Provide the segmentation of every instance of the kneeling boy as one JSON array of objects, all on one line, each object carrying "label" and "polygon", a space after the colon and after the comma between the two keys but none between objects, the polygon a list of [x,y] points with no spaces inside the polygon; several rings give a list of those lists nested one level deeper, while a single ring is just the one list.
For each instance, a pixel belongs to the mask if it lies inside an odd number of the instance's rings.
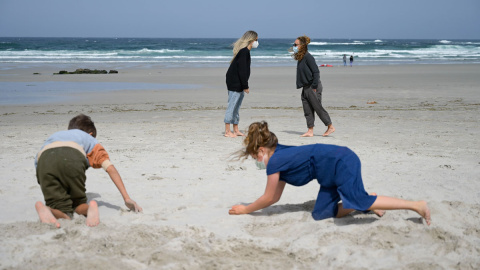
[{"label": "kneeling boy", "polygon": [[61,227],[57,219],[69,219],[73,218],[73,212],[86,216],[86,225],[95,226],[100,223],[97,203],[92,200],[87,204],[86,190],[85,186],[86,176],[85,172],[89,167],[102,168],[107,172],[121,194],[128,209],[141,213],[142,209],[134,200],[130,199],[119,173],[110,161],[108,153],[96,139],[96,128],[90,117],[80,114],[70,120],[68,130],[55,133],[48,138],[37,155],[35,161],[37,181],[40,185],[45,201],[45,205],[39,201],[34,205],[42,223],[52,223],[57,227]]}]

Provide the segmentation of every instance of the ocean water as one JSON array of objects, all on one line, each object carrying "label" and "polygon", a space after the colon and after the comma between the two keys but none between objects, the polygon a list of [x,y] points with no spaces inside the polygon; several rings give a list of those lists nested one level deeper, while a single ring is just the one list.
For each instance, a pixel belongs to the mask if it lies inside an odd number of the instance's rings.
[{"label": "ocean water", "polygon": [[[205,39],[187,38],[183,39],[155,38],[8,38],[2,37],[0,41],[0,68],[16,67],[25,65],[52,64],[58,66],[76,66],[86,68],[101,66],[106,68],[127,66],[148,65],[160,67],[210,67],[227,66],[232,56],[232,49],[231,45],[236,39]],[[309,50],[319,64],[343,65],[342,58],[344,54],[354,56],[354,65],[432,64],[463,64],[480,63],[480,40],[409,40],[389,39],[385,40],[363,39],[313,39],[309,46]],[[295,62],[288,51],[294,41],[293,39],[260,39],[258,48],[251,51],[253,66],[294,66]]]}]

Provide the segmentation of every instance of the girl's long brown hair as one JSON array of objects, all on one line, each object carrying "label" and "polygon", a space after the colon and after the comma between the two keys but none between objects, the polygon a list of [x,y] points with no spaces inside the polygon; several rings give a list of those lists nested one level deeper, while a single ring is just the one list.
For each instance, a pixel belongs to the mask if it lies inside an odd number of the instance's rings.
[{"label": "girl's long brown hair", "polygon": [[302,60],[305,54],[307,53],[308,49],[308,45],[311,41],[309,37],[305,35],[297,38],[300,42],[301,47],[299,48],[298,53],[293,54],[293,58],[298,61]]},{"label": "girl's long brown hair", "polygon": [[278,143],[278,139],[274,133],[269,131],[268,127],[268,123],[264,121],[260,122],[255,122],[250,124],[246,138],[244,140],[245,149],[238,151],[236,155],[239,159],[245,159],[252,155],[256,156],[260,147],[266,147],[272,149],[276,147]]}]

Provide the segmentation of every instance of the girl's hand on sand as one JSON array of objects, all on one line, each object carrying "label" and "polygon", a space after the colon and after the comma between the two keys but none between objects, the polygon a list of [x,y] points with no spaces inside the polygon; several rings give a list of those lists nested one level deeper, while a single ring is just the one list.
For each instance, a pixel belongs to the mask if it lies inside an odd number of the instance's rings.
[{"label": "girl's hand on sand", "polygon": [[144,210],[134,201],[130,199],[128,199],[125,201],[125,205],[131,210],[137,212],[135,213],[141,212]]},{"label": "girl's hand on sand", "polygon": [[231,206],[233,207],[229,210],[229,214],[232,215],[238,215],[245,214],[247,213],[246,208],[246,206],[242,205],[234,205],[236,206]]}]

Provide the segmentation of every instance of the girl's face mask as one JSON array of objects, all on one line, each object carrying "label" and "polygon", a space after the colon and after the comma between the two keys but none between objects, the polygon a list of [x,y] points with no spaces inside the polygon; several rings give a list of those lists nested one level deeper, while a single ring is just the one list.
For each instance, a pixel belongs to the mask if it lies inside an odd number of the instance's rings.
[{"label": "girl's face mask", "polygon": [[259,170],[265,170],[266,168],[265,162],[264,161],[265,157],[265,153],[262,158],[262,161],[261,162],[257,160],[255,161],[256,165]]}]

